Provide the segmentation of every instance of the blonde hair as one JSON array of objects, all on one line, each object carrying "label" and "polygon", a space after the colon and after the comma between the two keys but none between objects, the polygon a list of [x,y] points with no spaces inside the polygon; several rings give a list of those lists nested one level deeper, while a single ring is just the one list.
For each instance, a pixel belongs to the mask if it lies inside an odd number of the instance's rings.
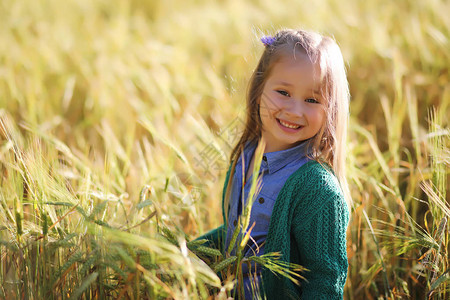
[{"label": "blonde hair", "polygon": [[310,157],[319,162],[324,162],[331,166],[341,186],[349,209],[351,208],[351,198],[345,174],[346,142],[349,113],[349,90],[344,61],[339,47],[333,39],[310,31],[286,29],[278,31],[269,43],[265,43],[265,49],[250,79],[246,102],[246,119],[244,131],[240,139],[232,151],[230,156],[231,170],[230,177],[225,196],[225,202],[226,216],[228,216],[228,205],[232,180],[236,163],[248,141],[256,141],[261,138],[262,126],[261,119],[259,115],[259,102],[266,82],[274,65],[284,55],[295,54],[296,50],[308,55],[312,63],[317,64],[320,70],[321,92],[326,100],[325,114],[326,118],[324,124],[316,135],[308,141],[313,151]]}]

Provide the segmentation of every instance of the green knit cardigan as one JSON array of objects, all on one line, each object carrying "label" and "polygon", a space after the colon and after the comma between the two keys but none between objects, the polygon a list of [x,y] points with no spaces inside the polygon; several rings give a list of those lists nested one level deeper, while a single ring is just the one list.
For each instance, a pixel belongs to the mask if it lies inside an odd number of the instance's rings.
[{"label": "green knit cardigan", "polygon": [[[299,264],[310,270],[301,274],[308,281],[302,281],[299,287],[287,278],[273,273],[269,269],[262,268],[262,291],[268,299],[342,299],[344,286],[346,281],[348,264],[346,248],[346,231],[349,220],[349,211],[339,184],[336,178],[330,169],[315,161],[310,161],[303,165],[289,177],[279,193],[275,202],[266,239],[265,253],[281,252],[283,261]],[[219,249],[223,252],[226,232],[224,201],[225,193],[230,174],[230,168],[227,173],[223,189],[222,204],[224,224],[198,238],[207,239],[210,246]]]}]

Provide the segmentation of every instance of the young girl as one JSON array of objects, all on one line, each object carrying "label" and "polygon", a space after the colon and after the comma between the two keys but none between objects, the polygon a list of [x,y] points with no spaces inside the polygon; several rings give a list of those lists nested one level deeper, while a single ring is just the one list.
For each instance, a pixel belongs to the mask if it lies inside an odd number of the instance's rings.
[{"label": "young girl", "polygon": [[[342,299],[347,275],[346,231],[349,220],[350,199],[345,174],[345,145],[349,106],[349,95],[344,63],[339,47],[332,39],[313,32],[289,30],[281,30],[275,36],[262,38],[265,49],[251,78],[247,100],[247,117],[244,132],[231,154],[230,165],[225,181],[222,201],[224,225],[203,235],[214,246],[224,250],[228,248],[235,227],[239,225],[238,219],[247,201],[255,156],[255,150],[258,144],[264,142],[265,148],[260,170],[262,185],[252,206],[250,224],[256,223],[251,232],[251,237],[244,251],[246,256],[280,251],[282,261],[301,265],[309,270],[302,274],[306,279],[298,286],[285,277],[276,275],[264,268],[257,268],[256,272],[259,285],[267,299]],[[251,299],[249,270],[243,268],[246,299]]]}]

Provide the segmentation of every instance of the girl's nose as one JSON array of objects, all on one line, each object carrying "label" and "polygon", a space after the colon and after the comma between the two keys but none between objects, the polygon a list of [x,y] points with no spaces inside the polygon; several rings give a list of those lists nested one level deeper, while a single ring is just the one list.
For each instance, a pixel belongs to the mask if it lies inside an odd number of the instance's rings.
[{"label": "girl's nose", "polygon": [[300,101],[292,101],[290,104],[290,105],[285,106],[285,112],[288,117],[295,119],[295,118],[299,119],[303,117],[304,115],[304,108],[301,103]]}]

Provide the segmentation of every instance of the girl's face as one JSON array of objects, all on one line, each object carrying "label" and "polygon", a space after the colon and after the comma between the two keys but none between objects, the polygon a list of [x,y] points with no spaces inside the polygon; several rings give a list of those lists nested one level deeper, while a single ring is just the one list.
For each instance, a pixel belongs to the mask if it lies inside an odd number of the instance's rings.
[{"label": "girl's face", "polygon": [[273,152],[287,149],[297,145],[301,142],[311,138],[318,133],[325,121],[325,100],[321,97],[319,79],[320,72],[319,67],[311,63],[307,55],[296,52],[295,57],[292,55],[285,55],[275,63],[269,76],[264,86],[263,92],[259,101],[260,105],[259,111],[262,123],[262,136],[266,143],[266,147],[265,152]]}]

